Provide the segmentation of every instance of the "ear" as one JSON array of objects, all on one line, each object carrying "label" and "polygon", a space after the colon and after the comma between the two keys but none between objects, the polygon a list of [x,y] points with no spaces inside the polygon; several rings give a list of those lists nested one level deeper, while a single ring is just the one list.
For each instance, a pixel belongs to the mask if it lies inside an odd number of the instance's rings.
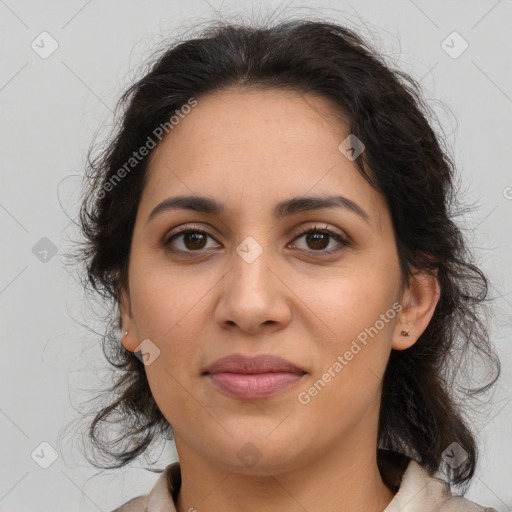
[{"label": "ear", "polygon": [[[392,348],[396,350],[405,350],[414,344],[425,330],[431,319],[440,296],[440,288],[436,270],[433,274],[425,272],[415,272],[411,277],[409,286],[405,291],[401,303],[402,307],[395,325],[395,331],[393,335]],[[403,336],[402,331],[408,332],[408,336]]]},{"label": "ear", "polygon": [[119,306],[119,320],[121,331],[122,344],[127,351],[134,352],[140,343],[139,342],[136,328],[132,313],[130,296],[129,291],[123,289],[120,295]]}]

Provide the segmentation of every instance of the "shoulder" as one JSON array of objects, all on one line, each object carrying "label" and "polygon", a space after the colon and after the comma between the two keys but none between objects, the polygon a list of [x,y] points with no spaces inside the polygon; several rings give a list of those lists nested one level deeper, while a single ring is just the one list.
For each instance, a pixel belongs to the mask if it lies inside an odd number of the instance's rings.
[{"label": "shoulder", "polygon": [[384,512],[498,512],[494,509],[481,506],[461,496],[453,496],[451,492],[449,484],[441,479],[430,476],[427,470],[416,461],[411,458],[401,479],[398,491]]},{"label": "shoulder", "polygon": [[110,512],[146,512],[147,508],[147,500],[148,496],[146,495],[144,496],[139,496],[134,498],[123,504]]},{"label": "shoulder", "polygon": [[452,496],[439,510],[441,512],[457,512],[461,511],[468,512],[498,512],[497,509],[482,506],[462,497],[456,497]]},{"label": "shoulder", "polygon": [[175,512],[176,510],[174,501],[181,485],[181,475],[179,462],[175,462],[168,465],[160,475],[151,490],[147,495],[139,496],[133,498],[110,512],[157,512],[164,510],[171,512]]}]

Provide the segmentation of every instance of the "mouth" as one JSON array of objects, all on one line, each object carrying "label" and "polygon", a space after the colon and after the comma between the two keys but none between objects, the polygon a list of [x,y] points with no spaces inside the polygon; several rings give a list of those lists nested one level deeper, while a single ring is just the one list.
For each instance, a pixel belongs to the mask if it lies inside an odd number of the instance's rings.
[{"label": "mouth", "polygon": [[218,391],[232,398],[247,399],[259,399],[272,396],[292,386],[302,379],[307,372],[283,358],[270,354],[264,354],[250,357],[238,354],[233,355],[217,360],[203,371],[203,376],[209,380]]}]

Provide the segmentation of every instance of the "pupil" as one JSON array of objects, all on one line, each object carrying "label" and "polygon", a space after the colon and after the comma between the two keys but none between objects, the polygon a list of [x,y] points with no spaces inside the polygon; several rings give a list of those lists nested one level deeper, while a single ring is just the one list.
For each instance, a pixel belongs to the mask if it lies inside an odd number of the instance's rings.
[{"label": "pupil", "polygon": [[[195,249],[202,248],[201,245],[201,241],[205,242],[204,241],[204,235],[200,233],[189,233],[185,234],[185,245],[190,249]],[[191,241],[193,247],[189,247],[188,241]],[[199,243],[199,247],[197,246]]]},{"label": "pupil", "polygon": [[[327,240],[328,236],[324,233],[315,233],[307,235],[307,239],[308,243],[312,242],[314,244],[319,242],[318,238],[314,239],[314,237],[323,237],[324,242]],[[328,244],[323,243],[320,243],[321,247],[316,247],[317,249],[321,249],[325,248]]]}]

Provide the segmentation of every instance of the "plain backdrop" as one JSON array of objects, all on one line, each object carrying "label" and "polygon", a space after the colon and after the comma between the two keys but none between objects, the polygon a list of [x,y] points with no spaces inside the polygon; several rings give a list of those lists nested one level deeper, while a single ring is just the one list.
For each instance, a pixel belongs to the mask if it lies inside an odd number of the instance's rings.
[{"label": "plain backdrop", "polygon": [[[143,64],[165,37],[181,36],[184,28],[220,17],[241,21],[261,18],[273,12],[275,21],[291,17],[317,17],[343,22],[357,29],[401,68],[420,81],[427,99],[438,115],[460,171],[465,202],[476,207],[463,221],[478,263],[491,279],[490,296],[494,298],[491,334],[503,364],[503,373],[495,393],[485,400],[486,414],[473,416],[480,435],[482,461],[467,498],[505,512],[512,510],[512,398],[511,394],[512,254],[512,75],[510,54],[512,50],[512,0],[462,0],[322,1],[277,3],[267,1],[234,3],[202,0],[89,1],[85,0],[52,1],[0,0],[0,146],[1,168],[0,207],[1,244],[0,259],[1,406],[0,511],[109,511],[132,497],[147,493],[158,476],[142,468],[147,464],[140,460],[121,470],[101,472],[91,467],[81,454],[79,435],[62,437],[62,429],[82,411],[81,399],[89,399],[107,368],[97,337],[84,326],[102,331],[71,268],[66,265],[64,255],[77,234],[72,220],[76,217],[80,181],[86,153],[96,134],[113,120],[111,111],[122,91],[140,75]],[[177,459],[173,445],[154,452],[159,468]]]}]

